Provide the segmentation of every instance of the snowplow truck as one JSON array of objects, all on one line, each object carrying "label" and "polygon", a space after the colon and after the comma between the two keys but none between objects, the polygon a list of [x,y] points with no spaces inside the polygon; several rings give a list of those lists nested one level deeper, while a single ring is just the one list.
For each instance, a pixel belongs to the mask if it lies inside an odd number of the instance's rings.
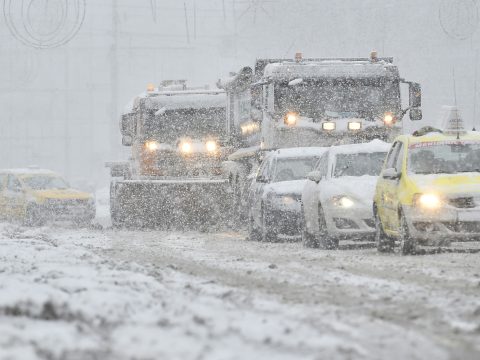
[{"label": "snowplow truck", "polygon": [[[244,67],[237,73],[232,73],[228,78],[219,80],[217,87],[225,89],[227,96],[227,118],[239,143],[238,150],[229,156],[228,167],[229,176],[234,186],[235,203],[244,207],[244,193],[249,183],[252,170],[256,166],[263,150],[310,146],[323,146],[368,142],[374,139],[380,139],[389,142],[402,132],[403,126],[402,121],[408,111],[411,120],[421,120],[421,86],[417,83],[406,81],[400,77],[398,68],[393,62],[393,58],[378,58],[376,52],[372,52],[370,58],[329,58],[303,59],[301,54],[297,53],[294,59],[258,59],[253,67]],[[408,91],[408,105],[402,98]]]},{"label": "snowplow truck", "polygon": [[212,90],[187,88],[185,81],[167,81],[157,88],[149,86],[147,92],[135,98],[121,120],[122,145],[131,147],[131,159],[125,162],[107,163],[111,170],[110,205],[113,226],[158,226],[168,228],[182,228],[194,225],[206,225],[226,221],[230,204],[228,180],[224,175],[222,163],[232,149],[228,142],[229,137],[225,113],[226,99],[224,90]]},{"label": "snowplow truck", "polygon": [[[297,54],[294,60],[284,59],[257,59],[254,69],[246,67],[239,72],[226,79],[219,81],[219,86],[227,91],[228,103],[227,115],[247,147],[257,145],[264,149],[272,149],[305,146],[325,146],[364,142],[376,139],[391,141],[402,132],[402,120],[408,111],[411,120],[422,120],[420,84],[406,81],[400,77],[398,67],[393,64],[393,58],[378,58],[376,52],[372,52],[370,58],[337,58],[303,59],[301,54]],[[408,86],[409,98],[408,105],[402,107],[402,85]]]}]

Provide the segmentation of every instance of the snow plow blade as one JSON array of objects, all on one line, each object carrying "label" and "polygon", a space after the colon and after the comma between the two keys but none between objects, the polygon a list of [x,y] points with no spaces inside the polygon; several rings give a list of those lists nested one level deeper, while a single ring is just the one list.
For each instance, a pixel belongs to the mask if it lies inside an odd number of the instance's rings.
[{"label": "snow plow blade", "polygon": [[222,225],[230,220],[231,194],[229,182],[225,179],[212,180],[208,179],[198,179],[176,180],[168,179],[166,180],[126,180],[115,182],[112,186],[112,199],[111,208],[112,222],[114,226],[125,226],[158,227],[170,229],[181,229],[190,228],[200,225]]}]

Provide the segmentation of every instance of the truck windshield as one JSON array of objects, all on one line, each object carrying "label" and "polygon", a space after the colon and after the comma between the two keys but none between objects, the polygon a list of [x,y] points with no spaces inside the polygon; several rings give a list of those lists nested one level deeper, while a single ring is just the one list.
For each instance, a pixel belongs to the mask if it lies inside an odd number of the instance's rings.
[{"label": "truck windshield", "polygon": [[168,111],[161,115],[154,116],[153,113],[145,122],[145,135],[150,138],[154,138],[162,142],[170,143],[174,142],[183,137],[189,137],[195,139],[202,139],[208,137],[222,138],[226,136],[226,117],[224,108],[204,108],[200,109],[181,109]]},{"label": "truck windshield", "polygon": [[274,90],[276,112],[283,114],[289,111],[295,111],[304,116],[314,118],[357,117],[368,119],[373,119],[378,116],[382,116],[386,112],[396,112],[401,108],[400,97],[400,90],[398,82],[384,80],[372,81],[361,80],[309,81],[304,80],[297,85],[291,85],[287,83],[277,84]]},{"label": "truck windshield", "polygon": [[426,143],[414,144],[410,147],[408,168],[410,173],[417,174],[438,174],[445,173],[449,174],[475,172],[480,172],[480,142],[469,142],[456,141],[448,143],[443,142],[431,143]]},{"label": "truck windshield", "polygon": [[309,172],[311,172],[316,162],[318,161],[319,157],[305,157],[301,158],[281,158],[277,160],[275,174],[273,182],[278,182],[304,179]]},{"label": "truck windshield", "polygon": [[357,177],[366,175],[371,176],[377,176],[381,173],[382,166],[387,154],[386,152],[374,152],[372,153],[341,154],[337,154],[336,157],[334,172],[334,177],[351,176]]},{"label": "truck windshield", "polygon": [[67,189],[68,185],[62,178],[53,176],[45,175],[33,175],[35,176],[30,176],[23,178],[23,181],[28,188],[35,190],[63,189]]}]

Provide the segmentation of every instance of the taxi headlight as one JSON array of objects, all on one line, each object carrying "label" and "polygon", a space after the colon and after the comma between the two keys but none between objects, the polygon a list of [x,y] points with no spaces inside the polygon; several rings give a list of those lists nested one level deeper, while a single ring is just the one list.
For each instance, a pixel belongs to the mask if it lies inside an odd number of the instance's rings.
[{"label": "taxi headlight", "polygon": [[336,129],[336,123],[334,122],[326,122],[322,123],[322,129],[326,131],[332,131]]},{"label": "taxi headlight", "polygon": [[186,141],[181,143],[180,142],[179,149],[183,154],[190,154],[192,151],[192,145],[191,143]]},{"label": "taxi headlight", "polygon": [[350,197],[346,196],[337,196],[332,198],[332,202],[335,206],[339,207],[348,208],[353,207],[355,203]]},{"label": "taxi headlight", "polygon": [[414,205],[418,207],[420,207],[424,209],[433,210],[440,208],[442,205],[442,201],[441,197],[435,194],[429,193],[425,193],[427,194],[416,194],[414,197]]},{"label": "taxi headlight", "polygon": [[206,148],[207,152],[212,153],[217,151],[218,147],[217,143],[214,141],[207,141],[205,147],[206,145]]},{"label": "taxi headlight", "polygon": [[160,144],[156,141],[147,141],[145,144],[145,148],[150,152],[154,152],[158,150],[160,148]]},{"label": "taxi headlight", "polygon": [[294,126],[297,124],[298,118],[298,114],[293,112],[290,112],[286,114],[284,118],[284,124],[288,126]]},{"label": "taxi headlight", "polygon": [[348,125],[348,130],[354,131],[361,130],[362,127],[362,123],[360,122],[349,122]]}]

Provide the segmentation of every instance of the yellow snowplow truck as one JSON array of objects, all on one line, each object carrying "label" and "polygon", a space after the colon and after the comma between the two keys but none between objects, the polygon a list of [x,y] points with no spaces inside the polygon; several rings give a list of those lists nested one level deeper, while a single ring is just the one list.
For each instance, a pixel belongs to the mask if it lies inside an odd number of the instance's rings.
[{"label": "yellow snowplow truck", "polygon": [[121,120],[122,145],[131,147],[131,158],[125,162],[107,163],[112,175],[110,198],[111,217],[113,226],[157,226],[165,228],[189,228],[196,225],[222,224],[228,221],[230,200],[228,179],[224,175],[222,164],[233,148],[229,144],[229,131],[225,113],[226,96],[223,90],[210,90],[203,88],[187,88],[185,81],[167,81],[157,88],[150,86],[145,93],[135,98]]}]

